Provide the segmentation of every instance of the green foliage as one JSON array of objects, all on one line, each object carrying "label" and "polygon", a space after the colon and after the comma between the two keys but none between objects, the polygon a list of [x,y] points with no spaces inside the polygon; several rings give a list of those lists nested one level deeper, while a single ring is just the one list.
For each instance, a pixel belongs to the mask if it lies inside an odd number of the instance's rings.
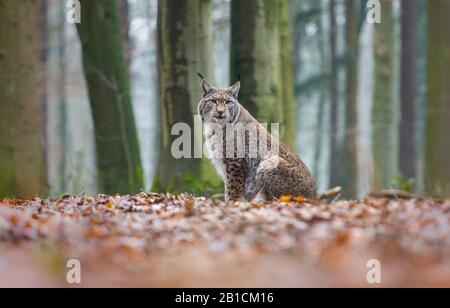
[{"label": "green foliage", "polygon": [[218,186],[218,185],[213,183],[209,181],[203,180],[194,176],[191,173],[187,172],[183,177],[183,181],[192,188],[190,190],[193,194],[198,195],[205,195],[205,194],[209,196],[223,192],[223,185]]},{"label": "green foliage", "polygon": [[415,179],[408,179],[406,178],[402,175],[396,175],[391,181],[392,184],[391,184],[394,189],[402,190],[403,191],[412,193],[414,191],[415,181],[416,183]]},{"label": "green foliage", "polygon": [[207,197],[223,193],[223,184],[220,182],[207,179],[203,179],[195,175],[188,171],[181,178],[183,185],[178,185],[179,179],[174,177],[168,184],[165,190],[161,191],[161,187],[158,180],[155,181],[152,187],[152,192],[164,192],[175,194],[178,194],[188,192],[195,195],[199,195]]}]

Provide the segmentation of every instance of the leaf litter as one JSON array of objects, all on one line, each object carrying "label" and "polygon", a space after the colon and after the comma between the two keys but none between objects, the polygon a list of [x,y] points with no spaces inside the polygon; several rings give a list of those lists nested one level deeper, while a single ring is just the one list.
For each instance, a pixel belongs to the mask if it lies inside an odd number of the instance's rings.
[{"label": "leaf litter", "polygon": [[227,203],[185,194],[179,195],[142,193],[135,196],[65,196],[59,199],[9,200],[0,201],[0,286],[7,286],[15,268],[30,268],[17,284],[33,285],[33,279],[27,280],[27,275],[32,277],[37,271],[49,276],[47,284],[65,286],[63,262],[54,262],[53,266],[59,268],[51,270],[51,261],[42,266],[42,256],[52,252],[51,260],[79,259],[83,267],[83,286],[216,287],[286,287],[319,286],[327,287],[350,286],[370,286],[366,279],[368,271],[367,262],[376,258],[382,265],[382,286],[450,286],[450,200],[418,199],[395,199],[373,196],[357,201],[342,201],[327,203],[286,196],[275,202],[247,202]]}]

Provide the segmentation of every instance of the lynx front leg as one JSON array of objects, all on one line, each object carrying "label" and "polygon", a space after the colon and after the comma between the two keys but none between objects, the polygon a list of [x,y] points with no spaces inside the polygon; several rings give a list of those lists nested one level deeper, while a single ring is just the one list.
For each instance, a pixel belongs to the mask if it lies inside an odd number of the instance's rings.
[{"label": "lynx front leg", "polygon": [[242,160],[234,159],[226,161],[226,172],[225,189],[225,193],[226,201],[239,201],[243,198],[244,194],[245,178],[245,166]]}]

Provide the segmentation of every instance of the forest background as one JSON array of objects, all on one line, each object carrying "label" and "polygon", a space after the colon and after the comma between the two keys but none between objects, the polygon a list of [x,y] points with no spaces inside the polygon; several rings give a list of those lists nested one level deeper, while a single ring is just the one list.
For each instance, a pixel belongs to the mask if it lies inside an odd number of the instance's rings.
[{"label": "forest background", "polygon": [[[449,0],[244,0],[97,0],[93,1],[37,0],[0,0],[0,197],[30,198],[40,196],[89,193],[135,193],[140,191],[189,192],[210,197],[224,188],[207,159],[174,159],[170,153],[171,142],[177,137],[170,134],[173,124],[181,122],[193,125],[200,93],[197,71],[217,85],[228,86],[242,76],[241,102],[262,123],[281,123],[281,138],[295,149],[314,173],[321,191],[338,185],[344,188],[344,197],[357,198],[383,188],[395,188],[442,197],[450,196],[450,39]],[[76,23],[78,7],[82,23]],[[372,21],[379,12],[381,23]]]}]

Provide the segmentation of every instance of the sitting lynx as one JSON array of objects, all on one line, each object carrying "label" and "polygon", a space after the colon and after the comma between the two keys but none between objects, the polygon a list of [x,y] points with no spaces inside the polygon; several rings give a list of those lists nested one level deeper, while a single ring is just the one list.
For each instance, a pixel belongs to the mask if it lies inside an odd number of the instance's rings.
[{"label": "sitting lynx", "polygon": [[316,185],[312,175],[301,159],[282,142],[269,133],[267,129],[256,120],[238,101],[238,96],[240,88],[240,81],[229,88],[222,89],[213,87],[201,76],[202,99],[199,105],[199,114],[204,125],[204,132],[206,140],[206,147],[217,171],[224,181],[225,185],[225,197],[227,201],[238,201],[244,198],[248,200],[262,200],[271,201],[285,195],[299,196],[312,199],[317,197]]}]

